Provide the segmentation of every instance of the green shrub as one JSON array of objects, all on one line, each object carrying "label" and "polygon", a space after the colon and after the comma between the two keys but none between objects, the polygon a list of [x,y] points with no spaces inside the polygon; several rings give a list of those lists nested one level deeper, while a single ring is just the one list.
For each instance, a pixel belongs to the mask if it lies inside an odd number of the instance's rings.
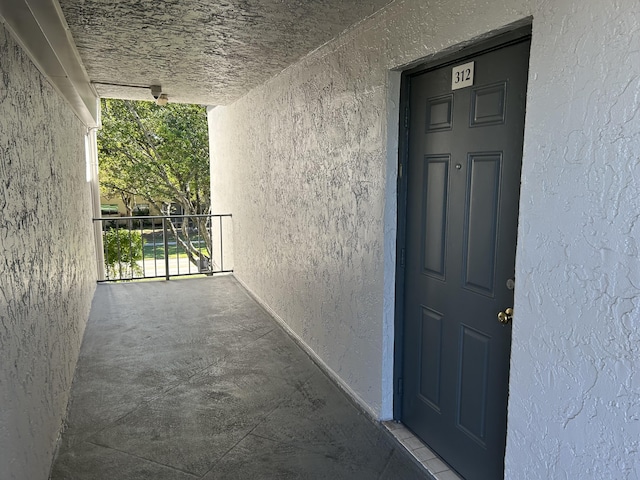
[{"label": "green shrub", "polygon": [[123,229],[117,229],[111,228],[105,232],[103,236],[106,272],[109,279],[125,279],[142,274],[142,268],[136,263],[143,259],[143,243],[142,236],[140,232]]}]

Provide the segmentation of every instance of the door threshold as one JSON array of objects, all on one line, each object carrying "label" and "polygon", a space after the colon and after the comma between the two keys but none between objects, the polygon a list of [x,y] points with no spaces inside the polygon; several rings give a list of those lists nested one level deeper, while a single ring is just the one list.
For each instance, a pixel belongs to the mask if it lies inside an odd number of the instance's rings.
[{"label": "door threshold", "polygon": [[381,423],[394,437],[399,444],[406,449],[425,470],[432,476],[434,480],[464,480],[456,472],[423,443],[420,439],[401,423],[394,421],[385,421]]}]

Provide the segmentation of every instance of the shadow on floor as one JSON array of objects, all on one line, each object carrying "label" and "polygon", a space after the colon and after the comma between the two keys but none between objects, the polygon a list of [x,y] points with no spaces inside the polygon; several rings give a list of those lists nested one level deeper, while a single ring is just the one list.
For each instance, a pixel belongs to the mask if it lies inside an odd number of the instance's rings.
[{"label": "shadow on floor", "polygon": [[226,479],[421,479],[426,477],[404,451],[398,449],[388,433],[360,412],[231,276],[158,282],[98,285],[72,388],[67,426],[51,474],[51,480]]}]

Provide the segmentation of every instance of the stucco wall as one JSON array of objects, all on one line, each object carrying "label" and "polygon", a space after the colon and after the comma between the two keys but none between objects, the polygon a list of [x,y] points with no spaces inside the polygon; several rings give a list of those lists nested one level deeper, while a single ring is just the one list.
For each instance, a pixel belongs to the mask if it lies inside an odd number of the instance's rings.
[{"label": "stucco wall", "polygon": [[235,270],[239,278],[298,334],[377,416],[388,419],[392,411],[392,356],[396,217],[397,133],[398,69],[532,17],[533,30],[517,262],[506,479],[636,478],[640,473],[640,363],[638,358],[640,270],[637,259],[640,158],[640,4],[634,2],[502,0],[497,2],[400,0],[233,104],[210,111],[213,208],[234,213]]},{"label": "stucco wall", "polygon": [[0,218],[0,479],[47,479],[57,438],[67,406],[68,395],[95,284],[95,257],[91,222],[89,186],[85,179],[84,128],[65,103],[40,74],[4,28],[0,27]]},{"label": "stucco wall", "polygon": [[535,14],[524,155],[517,269],[516,310],[513,339],[507,470],[511,478],[555,478],[640,479],[640,267],[637,244],[640,235],[640,2],[552,2]]}]

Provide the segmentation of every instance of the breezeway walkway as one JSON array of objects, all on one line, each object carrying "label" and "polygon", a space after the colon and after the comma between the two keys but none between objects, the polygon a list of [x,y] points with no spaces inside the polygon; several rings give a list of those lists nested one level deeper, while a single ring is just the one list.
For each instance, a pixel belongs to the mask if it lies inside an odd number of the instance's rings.
[{"label": "breezeway walkway", "polygon": [[224,479],[428,479],[382,427],[360,412],[258,304],[244,290],[232,276],[165,281],[98,285],[71,393],[68,423],[52,473],[51,480]]}]

